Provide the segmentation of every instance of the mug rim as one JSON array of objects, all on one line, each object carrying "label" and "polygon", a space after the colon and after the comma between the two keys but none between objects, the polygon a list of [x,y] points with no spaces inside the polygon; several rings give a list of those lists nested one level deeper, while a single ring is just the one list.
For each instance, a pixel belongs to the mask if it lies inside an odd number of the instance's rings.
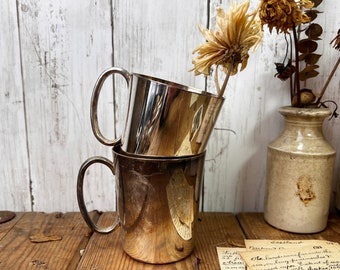
[{"label": "mug rim", "polygon": [[224,100],[225,99],[223,96],[219,96],[210,92],[203,90],[190,86],[189,86],[175,82],[160,78],[149,75],[138,73],[131,73],[132,77],[134,77],[134,76],[145,80],[149,80],[156,83],[166,86],[173,86],[177,88],[178,89],[182,90],[201,95],[210,96],[215,98]]},{"label": "mug rim", "polygon": [[148,161],[165,162],[174,161],[174,162],[178,161],[182,161],[198,159],[205,155],[206,154],[206,150],[200,153],[191,155],[175,156],[165,156],[147,155],[137,154],[129,152],[124,151],[122,148],[122,144],[119,144],[112,147],[112,151],[114,155],[121,156],[125,158],[143,161]]}]

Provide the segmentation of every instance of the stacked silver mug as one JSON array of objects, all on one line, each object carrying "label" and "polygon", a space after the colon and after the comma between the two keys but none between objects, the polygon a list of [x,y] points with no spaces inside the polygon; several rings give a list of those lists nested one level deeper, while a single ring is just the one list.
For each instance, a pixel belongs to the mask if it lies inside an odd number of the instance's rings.
[{"label": "stacked silver mug", "polygon": [[[193,251],[195,244],[195,223],[197,219],[200,192],[203,175],[205,149],[224,99],[215,95],[176,83],[140,74],[131,73],[121,68],[113,67],[106,70],[99,76],[93,91],[91,103],[91,122],[94,135],[102,143],[108,146],[112,146],[113,160],[102,157],[93,157],[86,160],[80,167],[77,184],[77,195],[79,207],[84,219],[92,230],[101,233],[108,233],[119,227],[122,241],[122,248],[128,255],[137,260],[148,263],[159,264],[174,262],[185,258]],[[85,205],[83,191],[84,176],[87,168],[95,163],[100,163],[109,167],[115,177],[117,190],[117,220],[112,226],[105,228],[98,227],[91,219]],[[103,84],[108,77],[115,74],[125,77],[129,90],[129,103],[124,133],[121,138],[107,139],[99,129],[97,111],[98,101]]]}]

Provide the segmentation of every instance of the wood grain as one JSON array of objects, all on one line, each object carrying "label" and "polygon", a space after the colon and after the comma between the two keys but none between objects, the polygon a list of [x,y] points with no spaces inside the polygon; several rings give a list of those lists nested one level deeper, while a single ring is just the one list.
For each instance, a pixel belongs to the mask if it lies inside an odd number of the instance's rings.
[{"label": "wood grain", "polygon": [[[81,217],[80,213],[66,213],[68,214],[56,213],[47,214],[41,213],[24,213],[7,234],[1,239],[0,254],[0,266],[4,269],[38,269],[53,269],[57,270],[66,269],[74,269],[80,258],[80,252],[86,245],[91,233]],[[60,236],[62,239],[59,241],[53,241],[41,243],[34,243],[30,240],[30,236],[39,234]],[[96,219],[96,213],[91,213],[92,218]],[[0,230],[2,230],[3,225],[1,225]]]},{"label": "wood grain", "polygon": [[30,191],[29,158],[27,142],[24,95],[23,88],[24,87],[22,79],[20,41],[17,20],[16,3],[12,2],[1,3],[0,27],[1,31],[0,46],[0,125],[0,151],[1,155],[0,170],[0,210],[26,211],[30,211],[32,206]]},{"label": "wood grain", "polygon": [[[107,234],[92,233],[87,226],[79,213],[17,213],[16,218],[7,223],[0,224],[0,269],[8,269],[15,270],[28,269],[75,270],[91,269],[110,270],[136,270],[212,270],[219,269],[216,247],[244,247],[244,239],[274,239],[278,240],[321,239],[328,240],[340,243],[340,217],[336,215],[331,215],[328,221],[328,226],[324,231],[314,234],[294,234],[275,229],[266,223],[263,218],[263,213],[240,213],[236,216],[232,214],[211,212],[200,213],[197,223],[196,238],[196,246],[192,254],[185,259],[175,263],[160,265],[147,264],[135,261],[125,254],[121,247],[120,241],[120,230]],[[107,226],[116,220],[117,214],[111,212],[99,213],[95,211],[90,213],[94,222],[102,226]],[[32,243],[31,237],[40,235],[51,237],[49,242]],[[199,261],[198,267],[193,266]]]},{"label": "wood grain", "polygon": [[265,220],[262,213],[239,213],[237,217],[243,230],[245,234],[246,238],[253,239],[284,239],[288,240],[299,239],[319,239],[340,242],[340,235],[339,222],[338,224],[339,217],[334,214],[330,216],[327,227],[325,230],[319,233],[311,234],[301,234],[291,233],[277,229],[268,224]]},{"label": "wood grain", "polygon": [[20,220],[23,215],[22,211],[14,214],[16,214],[16,215],[13,219],[7,222],[1,224],[0,227],[0,240],[4,237],[5,237],[8,232],[15,226],[18,221],[19,220]]},{"label": "wood grain", "polygon": [[[80,3],[60,1],[38,1],[24,0],[18,2],[19,23],[21,47],[23,80],[25,95],[25,105],[27,109],[27,128],[30,159],[32,203],[32,208],[36,211],[43,210],[49,212],[61,209],[65,211],[78,210],[75,185],[78,169],[84,160],[93,155],[102,155],[111,157],[111,151],[95,140],[90,125],[90,100],[94,84],[101,71],[112,64],[111,54],[112,50],[112,42],[110,12],[110,1],[103,1],[97,2],[89,0]],[[103,189],[107,191],[101,201],[110,201],[114,194],[110,189],[102,186],[103,170],[98,170],[92,182],[95,181],[94,188],[89,188],[87,194],[90,208],[94,200],[100,196]],[[110,106],[112,111],[112,86],[110,91],[103,91],[100,107]],[[108,127],[104,130],[114,129],[110,121],[106,125],[107,117],[99,112],[101,124]],[[113,209],[107,206],[103,205],[102,209]],[[90,192],[95,189],[95,193]]]}]

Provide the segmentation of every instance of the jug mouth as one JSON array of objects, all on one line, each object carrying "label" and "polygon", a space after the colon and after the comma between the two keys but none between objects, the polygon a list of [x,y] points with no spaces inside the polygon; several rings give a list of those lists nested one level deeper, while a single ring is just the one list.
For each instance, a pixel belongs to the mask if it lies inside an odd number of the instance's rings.
[{"label": "jug mouth", "polygon": [[175,88],[179,90],[182,90],[202,95],[204,95],[219,98],[224,99],[224,97],[219,97],[218,95],[199,89],[194,87],[188,86],[175,82],[152,76],[138,73],[132,73],[132,77],[136,77],[141,80],[148,81],[171,88]]},{"label": "jug mouth", "polygon": [[283,115],[289,115],[302,116],[321,117],[326,117],[331,115],[331,111],[329,108],[317,107],[303,108],[288,106],[284,106],[280,108],[279,108],[278,112]]},{"label": "jug mouth", "polygon": [[200,158],[205,155],[206,151],[200,152],[202,153],[192,155],[174,156],[163,156],[149,155],[145,155],[127,152],[122,149],[122,144],[120,143],[111,148],[113,149],[112,150],[114,155],[119,156],[130,159],[138,160],[142,160],[153,161],[161,162],[166,161],[164,162],[175,161],[173,162],[179,161],[183,161],[196,159]]}]

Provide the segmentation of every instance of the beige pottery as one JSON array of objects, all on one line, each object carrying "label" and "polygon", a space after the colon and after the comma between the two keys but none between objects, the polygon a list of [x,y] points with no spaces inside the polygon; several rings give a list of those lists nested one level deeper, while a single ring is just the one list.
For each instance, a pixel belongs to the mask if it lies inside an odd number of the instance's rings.
[{"label": "beige pottery", "polygon": [[279,229],[296,233],[313,233],[322,231],[327,225],[330,201],[335,158],[335,151],[332,146],[328,143],[324,137],[322,127],[324,119],[332,113],[327,108],[307,108],[281,107],[278,112],[285,118],[285,128],[281,135],[268,146],[267,163],[267,174],[264,216],[265,220],[271,225]]}]

